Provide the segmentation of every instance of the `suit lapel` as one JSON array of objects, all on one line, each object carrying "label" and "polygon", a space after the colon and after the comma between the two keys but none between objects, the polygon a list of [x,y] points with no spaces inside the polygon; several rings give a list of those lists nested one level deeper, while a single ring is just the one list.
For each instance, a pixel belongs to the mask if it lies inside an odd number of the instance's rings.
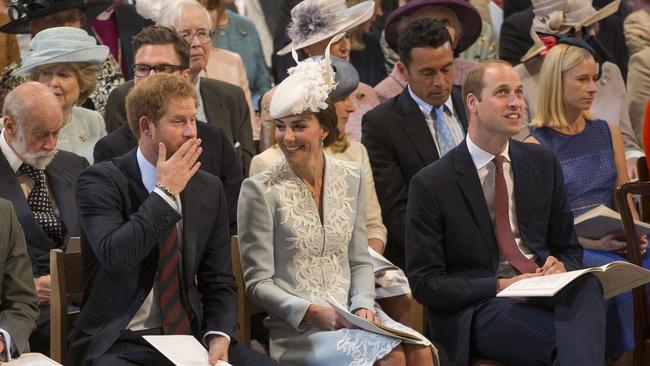
[{"label": "suit lapel", "polygon": [[24,232],[26,233],[26,238],[30,245],[35,245],[48,251],[56,247],[52,241],[42,229],[38,222],[34,218],[32,212],[16,177],[4,155],[0,153],[0,181],[0,192],[3,197],[11,201],[13,205]]},{"label": "suit lapel", "polygon": [[206,117],[209,120],[204,122],[206,122],[222,128],[230,141],[235,141],[232,135],[232,127],[224,124],[228,124],[231,119],[231,111],[223,105],[222,98],[213,91],[218,88],[210,88],[206,87],[206,82],[205,78],[201,78],[200,92],[202,101],[202,106],[204,109]]},{"label": "suit lapel", "polygon": [[194,184],[194,179],[191,179],[185,189],[181,194],[183,229],[182,262],[182,269],[183,283],[186,287],[190,285],[192,280],[192,273],[194,273],[197,264],[195,263],[198,259],[196,255],[197,225],[200,221],[200,209],[196,209],[201,206],[198,203],[199,193]]},{"label": "suit lapel", "polygon": [[73,182],[74,178],[65,165],[61,160],[56,158],[46,167],[46,172],[50,189],[59,211],[59,217],[63,224],[65,229],[64,234],[64,245],[67,245],[67,240],[69,240],[71,230],[76,226],[77,218],[76,219],[77,212],[76,203],[74,199],[75,195]]},{"label": "suit lapel", "polygon": [[454,111],[458,121],[461,123],[464,133],[467,134],[468,127],[467,118],[464,101],[463,102],[461,88],[455,85],[452,89],[451,96]]},{"label": "suit lapel", "polygon": [[136,208],[146,200],[149,195],[142,182],[142,177],[137,160],[137,148],[135,148],[122,157],[113,161],[117,166],[124,171],[130,186],[131,201]]},{"label": "suit lapel", "polygon": [[530,167],[526,161],[524,154],[520,149],[516,142],[511,141],[509,147],[509,153],[512,164],[513,181],[514,189],[514,196],[517,215],[517,223],[520,235],[523,239],[529,225],[527,212],[531,209],[530,195],[531,187],[536,186],[532,183],[531,176],[531,172]]},{"label": "suit lapel", "polygon": [[458,145],[453,151],[452,149],[454,165],[458,184],[470,207],[475,221],[479,228],[484,239],[484,243],[488,246],[488,250],[492,250],[491,245],[495,243],[494,230],[485,198],[475,165],[472,160],[465,140]]},{"label": "suit lapel", "polygon": [[439,158],[436,146],[423,114],[417,104],[410,95],[408,88],[406,88],[398,98],[397,112],[404,117],[398,121],[401,127],[407,135],[420,156],[424,166],[428,165]]}]

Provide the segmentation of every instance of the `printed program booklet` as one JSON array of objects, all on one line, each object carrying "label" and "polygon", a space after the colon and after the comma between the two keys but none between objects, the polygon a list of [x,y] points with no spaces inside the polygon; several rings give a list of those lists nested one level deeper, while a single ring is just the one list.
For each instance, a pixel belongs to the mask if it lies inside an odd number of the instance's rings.
[{"label": "printed program booklet", "polygon": [[[619,233],[622,238],[624,236],[623,225],[621,215],[617,212],[603,205],[599,205],[593,209],[575,218],[574,223],[576,234],[589,238],[598,239],[612,233]],[[635,220],[636,230],[639,235],[645,235],[650,233],[650,224]]]}]

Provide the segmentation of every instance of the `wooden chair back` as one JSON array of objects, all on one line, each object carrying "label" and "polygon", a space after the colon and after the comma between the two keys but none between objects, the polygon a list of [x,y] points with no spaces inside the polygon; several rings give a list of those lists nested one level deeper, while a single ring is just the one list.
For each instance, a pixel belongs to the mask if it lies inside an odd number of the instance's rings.
[{"label": "wooden chair back", "polygon": [[[627,197],[628,194],[640,194],[642,198],[650,196],[650,182],[631,182],[618,187],[616,191],[616,198],[623,223],[627,247],[627,258],[629,262],[643,267],[641,250],[638,244],[638,236],[634,223]],[[636,347],[633,354],[633,363],[635,366],[650,365],[650,319],[648,310],[647,293],[646,286],[641,286],[633,289],[634,328],[634,332]]]},{"label": "wooden chair back", "polygon": [[253,315],[263,313],[266,311],[254,303],[248,297],[245,290],[245,284],[243,278],[243,272],[240,258],[238,237],[233,235],[231,242],[231,252],[233,272],[238,289],[238,302],[237,325],[236,334],[237,340],[247,346],[250,346],[251,340],[251,319]]},{"label": "wooden chair back", "polygon": [[[639,158],[636,163],[638,175],[638,182],[646,182],[650,181],[650,175],[648,169],[647,160],[645,156]],[[650,196],[640,196],[640,202],[639,213],[642,221],[650,223]]]},{"label": "wooden chair back", "polygon": [[83,295],[84,288],[83,267],[81,251],[65,252],[54,248],[50,253],[51,296],[50,309],[51,316],[50,323],[50,338],[51,358],[57,362],[62,363],[64,359],[67,346],[68,333],[79,312],[78,308],[70,309],[70,298],[80,299]]}]

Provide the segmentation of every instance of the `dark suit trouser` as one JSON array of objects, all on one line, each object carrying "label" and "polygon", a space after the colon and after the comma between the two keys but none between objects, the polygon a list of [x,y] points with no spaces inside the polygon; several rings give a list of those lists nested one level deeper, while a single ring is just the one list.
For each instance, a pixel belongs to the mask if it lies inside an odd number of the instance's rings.
[{"label": "dark suit trouser", "polygon": [[507,298],[493,298],[480,305],[475,312],[472,327],[472,354],[512,365],[603,365],[605,361],[605,340],[606,308],[599,280],[590,274],[582,277],[561,291],[552,298],[535,299],[527,301]]},{"label": "dark suit trouser", "polygon": [[41,353],[48,356],[50,355],[50,306],[48,305],[40,306],[39,307],[39,317],[36,322],[36,328],[30,336],[29,341],[30,351]]},{"label": "dark suit trouser", "polygon": [[[136,339],[126,340],[121,339],[115,342],[104,355],[95,362],[93,366],[128,366],[132,365],[149,366],[174,366],[166,357],[156,350],[146,341],[141,336]],[[242,345],[238,344],[231,345],[228,353],[229,363],[234,365],[251,366],[273,366],[278,365],[267,356]]]}]

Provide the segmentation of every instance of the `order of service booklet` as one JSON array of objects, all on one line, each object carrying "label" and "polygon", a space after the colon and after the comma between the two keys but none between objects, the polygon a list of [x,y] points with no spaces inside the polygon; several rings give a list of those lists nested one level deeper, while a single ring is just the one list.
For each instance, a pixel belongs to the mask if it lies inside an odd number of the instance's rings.
[{"label": "order of service booklet", "polygon": [[358,328],[371,332],[399,339],[407,343],[423,345],[427,346],[431,344],[425,337],[418,334],[412,334],[389,326],[385,324],[375,323],[364,318],[362,318],[348,311],[343,305],[332,299],[327,299],[328,303],[334,308],[337,313]]},{"label": "order of service booklet", "polygon": [[554,295],[567,285],[582,275],[590,273],[596,276],[600,281],[602,285],[604,298],[608,299],[628,290],[645,284],[650,282],[650,270],[635,265],[624,261],[615,261],[602,266],[537,277],[529,278],[518,281],[509,286],[497,294],[497,297],[549,297]]},{"label": "order of service booklet", "polygon": [[[599,205],[593,209],[575,218],[574,223],[576,233],[581,236],[597,239],[601,238],[608,234],[614,233],[618,233],[623,237],[623,225],[621,215],[617,212],[603,205]],[[636,230],[639,235],[645,235],[650,233],[650,224],[635,220]]]}]

